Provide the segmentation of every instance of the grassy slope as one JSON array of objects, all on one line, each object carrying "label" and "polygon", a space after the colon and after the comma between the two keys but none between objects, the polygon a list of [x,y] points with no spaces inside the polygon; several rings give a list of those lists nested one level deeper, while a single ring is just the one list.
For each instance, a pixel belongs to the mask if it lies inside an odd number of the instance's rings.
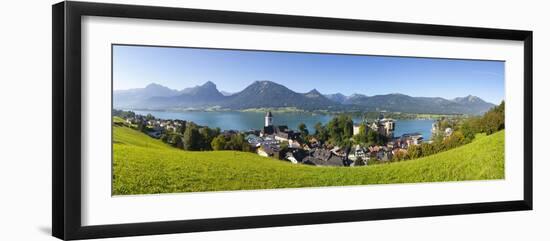
[{"label": "grassy slope", "polygon": [[114,127],[114,195],[232,190],[324,186],[331,186],[394,183],[427,182],[491,179],[504,179],[504,131],[488,136],[479,136],[473,143],[448,151],[420,159],[388,164],[352,168],[332,167],[318,167],[293,164],[259,156],[255,154],[231,151],[189,152],[176,149],[134,130],[124,127]]}]

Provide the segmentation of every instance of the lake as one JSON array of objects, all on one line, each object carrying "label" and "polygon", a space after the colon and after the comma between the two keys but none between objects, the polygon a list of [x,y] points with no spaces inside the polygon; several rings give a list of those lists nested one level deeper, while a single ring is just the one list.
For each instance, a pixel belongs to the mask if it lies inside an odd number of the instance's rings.
[{"label": "lake", "polygon": [[[264,121],[265,113],[261,112],[246,112],[228,111],[210,112],[194,111],[180,112],[158,111],[150,111],[132,110],[137,114],[144,115],[151,114],[156,117],[162,119],[176,119],[192,121],[199,125],[208,126],[212,128],[218,127],[222,130],[237,130],[260,129],[264,126]],[[276,125],[286,125],[292,129],[296,129],[301,122],[305,123],[312,134],[314,131],[314,125],[318,122],[325,124],[332,120],[333,115],[297,112],[286,112],[284,113],[273,113],[273,123]],[[425,139],[431,138],[431,129],[433,120],[395,120],[395,129],[394,136],[400,136],[406,133],[412,133],[417,132],[422,134]],[[361,121],[360,117],[353,118],[355,124]]]}]

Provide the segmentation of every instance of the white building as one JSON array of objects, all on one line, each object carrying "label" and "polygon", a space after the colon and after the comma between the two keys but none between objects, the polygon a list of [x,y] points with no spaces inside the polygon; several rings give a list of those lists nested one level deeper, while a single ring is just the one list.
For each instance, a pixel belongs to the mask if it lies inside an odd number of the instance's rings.
[{"label": "white building", "polygon": [[272,123],[273,117],[271,111],[269,111],[266,113],[265,120],[265,127],[271,126],[274,124]]}]

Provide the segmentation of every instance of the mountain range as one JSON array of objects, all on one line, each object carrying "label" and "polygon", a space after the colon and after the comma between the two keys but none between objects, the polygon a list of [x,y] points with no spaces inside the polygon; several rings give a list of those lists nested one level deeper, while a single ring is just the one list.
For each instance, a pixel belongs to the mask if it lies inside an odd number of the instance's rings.
[{"label": "mountain range", "polygon": [[382,111],[412,113],[457,114],[482,114],[494,106],[478,97],[470,95],[463,97],[458,97],[450,100],[438,97],[414,97],[402,94],[390,94],[369,96],[358,94],[347,96],[340,93],[330,94],[323,94],[314,89],[306,93],[296,92],[282,85],[269,81],[255,81],[240,92],[232,93],[219,91],[214,83],[209,81],[201,85],[180,90],[174,90],[158,84],[150,84],[143,88],[124,90],[114,90],[113,95],[113,108],[132,109],[151,109],[162,110],[191,108],[195,109],[217,107],[225,109],[238,110],[254,108],[274,108],[291,107],[311,111],[319,110],[338,111]]}]

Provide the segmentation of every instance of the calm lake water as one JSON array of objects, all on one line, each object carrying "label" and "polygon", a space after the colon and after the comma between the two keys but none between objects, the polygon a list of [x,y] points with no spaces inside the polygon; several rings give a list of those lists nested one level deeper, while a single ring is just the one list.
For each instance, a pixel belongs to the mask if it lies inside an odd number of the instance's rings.
[{"label": "calm lake water", "polygon": [[[265,113],[261,112],[235,112],[231,111],[217,112],[202,112],[198,111],[180,112],[154,111],[145,111],[133,110],[136,114],[147,115],[149,113],[158,118],[165,119],[176,119],[192,121],[200,125],[204,125],[213,128],[218,127],[222,130],[236,130],[261,129],[264,125],[264,119]],[[301,122],[305,123],[311,133],[314,131],[314,126],[318,121],[324,124],[328,123],[333,116],[325,114],[301,113],[290,113],[273,113],[273,123],[276,125],[286,125],[292,129],[296,129]],[[399,136],[406,133],[412,133],[417,132],[422,134],[425,139],[431,138],[431,129],[433,120],[396,120],[395,127],[395,136]],[[361,121],[359,117],[353,119],[355,124]]]}]

